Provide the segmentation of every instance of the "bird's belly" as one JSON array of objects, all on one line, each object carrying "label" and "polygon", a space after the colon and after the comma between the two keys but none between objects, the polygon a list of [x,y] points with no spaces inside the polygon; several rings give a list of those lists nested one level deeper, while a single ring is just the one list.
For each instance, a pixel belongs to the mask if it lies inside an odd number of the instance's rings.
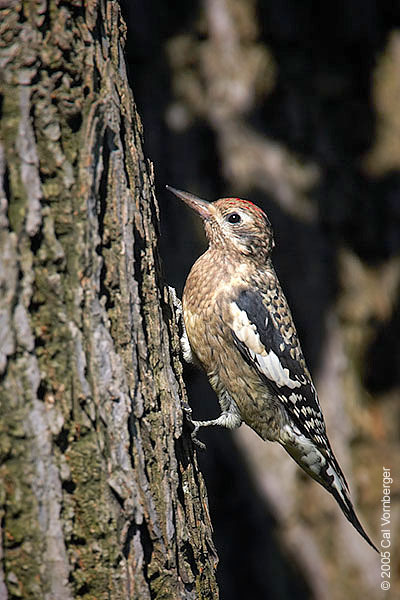
[{"label": "bird's belly", "polygon": [[281,406],[258,375],[245,361],[232,341],[225,340],[221,329],[215,321],[202,318],[196,314],[186,310],[185,319],[185,324],[190,344],[196,358],[205,371],[214,390],[220,398],[226,391],[237,405],[242,420],[264,439],[273,441],[279,439],[283,418]]}]

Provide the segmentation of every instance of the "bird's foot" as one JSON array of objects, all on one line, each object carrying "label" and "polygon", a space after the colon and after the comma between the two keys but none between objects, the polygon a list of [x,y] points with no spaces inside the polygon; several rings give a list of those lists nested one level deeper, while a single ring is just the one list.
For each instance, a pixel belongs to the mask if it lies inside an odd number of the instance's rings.
[{"label": "bird's foot", "polygon": [[190,406],[185,402],[182,404],[182,408],[185,414],[187,423],[194,429],[191,432],[191,437],[193,444],[202,450],[206,450],[206,445],[197,438],[197,432],[201,426],[201,422],[193,421],[192,416],[192,410]]}]

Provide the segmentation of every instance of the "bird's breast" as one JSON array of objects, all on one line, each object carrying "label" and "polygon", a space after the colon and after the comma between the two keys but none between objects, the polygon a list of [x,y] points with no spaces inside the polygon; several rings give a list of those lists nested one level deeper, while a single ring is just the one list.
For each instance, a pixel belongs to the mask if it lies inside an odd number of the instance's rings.
[{"label": "bird's breast", "polygon": [[212,386],[218,395],[226,391],[235,402],[243,420],[265,439],[277,439],[281,420],[275,400],[257,373],[243,358],[234,342],[232,331],[232,305],[241,289],[246,285],[245,265],[236,265],[234,269],[230,269],[228,264],[225,269],[216,261],[209,260],[204,254],[193,267],[187,279],[183,295],[183,314],[186,329],[191,348],[197,360],[206,372]]},{"label": "bird's breast", "polygon": [[209,250],[197,260],[188,276],[183,293],[183,312],[186,330],[191,347],[200,363],[211,379],[211,374],[217,370],[222,377],[228,368],[227,363],[239,357],[237,349],[234,344],[231,330],[229,325],[230,317],[230,305],[232,300],[240,287],[244,285],[243,281],[246,274],[246,264],[235,264],[229,261],[229,257],[213,252]]}]

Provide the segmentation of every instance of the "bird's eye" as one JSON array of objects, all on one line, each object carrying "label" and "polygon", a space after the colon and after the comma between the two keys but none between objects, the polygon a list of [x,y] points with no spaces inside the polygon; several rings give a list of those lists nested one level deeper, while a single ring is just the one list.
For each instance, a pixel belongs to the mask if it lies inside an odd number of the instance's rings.
[{"label": "bird's eye", "polygon": [[227,218],[228,222],[234,224],[239,223],[241,220],[241,218],[239,214],[235,212],[230,214],[229,214]]}]

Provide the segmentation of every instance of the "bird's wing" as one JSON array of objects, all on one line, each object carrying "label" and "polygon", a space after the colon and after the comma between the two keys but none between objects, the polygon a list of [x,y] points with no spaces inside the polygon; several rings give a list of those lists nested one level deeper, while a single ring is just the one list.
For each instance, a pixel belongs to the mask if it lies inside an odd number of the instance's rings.
[{"label": "bird's wing", "polygon": [[297,426],[302,434],[313,439],[320,446],[325,447],[326,430],[316,391],[305,363],[294,326],[290,337],[284,335],[272,310],[268,308],[261,292],[247,289],[240,292],[236,298],[231,304],[231,320],[230,324],[234,342],[243,356],[277,398],[282,402],[289,416]]},{"label": "bird's wing", "polygon": [[333,453],[328,439],[324,420],[317,394],[306,365],[289,310],[284,301],[283,316],[290,316],[285,322],[290,333],[287,336],[283,330],[284,326],[279,327],[273,305],[270,309],[260,291],[247,289],[240,292],[231,305],[231,329],[234,342],[244,358],[257,373],[273,395],[281,402],[289,419],[289,423],[283,427],[281,443],[301,467],[331,492],[340,494],[342,504],[347,497],[348,486],[343,473]]}]

